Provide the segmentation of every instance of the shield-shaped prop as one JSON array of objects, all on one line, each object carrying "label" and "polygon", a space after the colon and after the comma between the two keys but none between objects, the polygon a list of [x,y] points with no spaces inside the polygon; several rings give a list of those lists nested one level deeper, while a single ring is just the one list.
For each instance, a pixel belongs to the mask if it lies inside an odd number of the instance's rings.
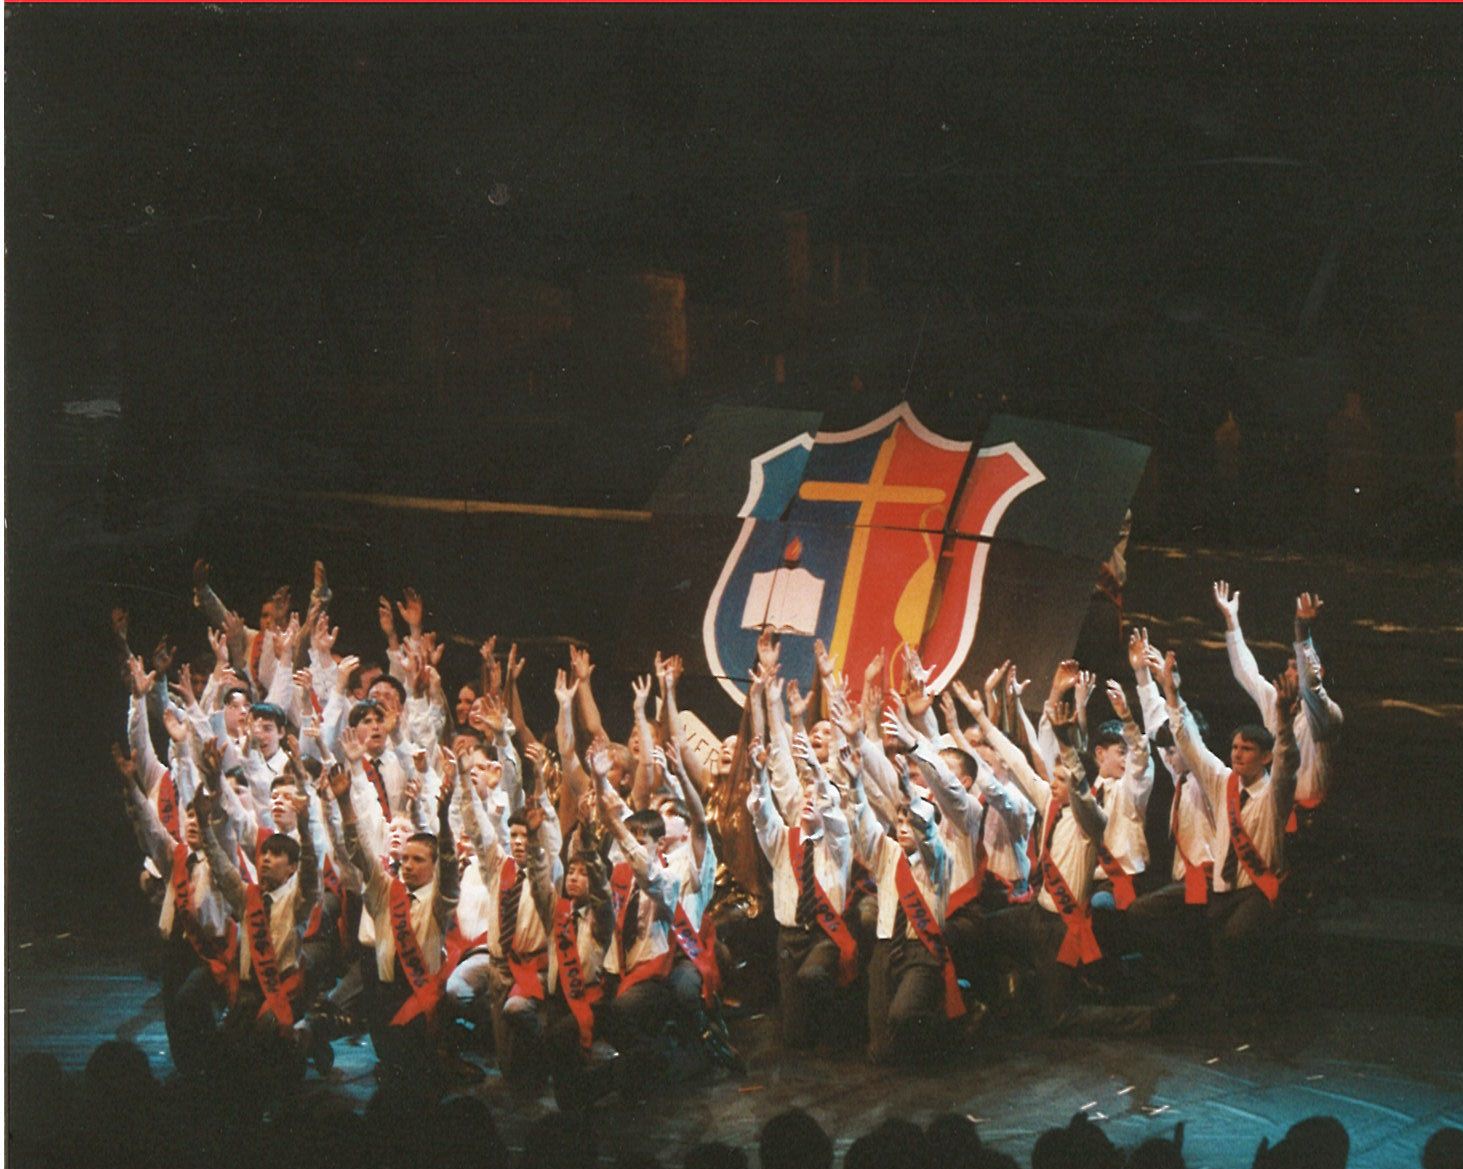
[{"label": "shield-shaped prop", "polygon": [[811,677],[814,639],[821,639],[842,670],[856,680],[882,649],[892,668],[901,644],[918,648],[922,661],[935,667],[932,685],[942,687],[956,674],[975,640],[989,542],[1011,502],[1046,477],[1016,441],[980,448],[934,434],[903,403],[866,425],[849,431],[800,435],[753,458],[742,526],[711,593],[701,629],[709,669],[735,701],[742,701],[759,634],[767,626],[781,634],[784,671],[789,677]]}]

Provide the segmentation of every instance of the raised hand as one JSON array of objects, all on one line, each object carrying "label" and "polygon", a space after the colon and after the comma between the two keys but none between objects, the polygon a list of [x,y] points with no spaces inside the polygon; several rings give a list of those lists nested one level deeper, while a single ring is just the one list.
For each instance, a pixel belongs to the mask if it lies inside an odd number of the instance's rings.
[{"label": "raised hand", "polygon": [[608,747],[608,741],[601,736],[596,738],[591,744],[586,760],[592,773],[600,784],[607,786],[611,763]]},{"label": "raised hand", "polygon": [[1008,659],[991,672],[985,680],[983,691],[988,705],[992,703],[1003,679],[1011,668],[1011,663]]},{"label": "raised hand", "polygon": [[770,626],[765,626],[760,633],[756,644],[758,661],[759,665],[766,674],[776,669],[780,660],[780,642]]},{"label": "raised hand", "polygon": [[176,744],[182,745],[187,742],[192,733],[192,725],[187,719],[180,716],[170,707],[165,707],[163,711],[163,724],[170,739]]},{"label": "raised hand", "polygon": [[207,634],[210,646],[215,656],[216,669],[221,670],[228,665],[230,658],[227,637],[223,631],[209,628]]},{"label": "raised hand", "polygon": [[406,587],[403,591],[403,600],[397,603],[396,607],[402,618],[408,625],[413,635],[420,636],[422,627],[424,612],[423,600],[414,588]]},{"label": "raised hand", "polygon": [[881,724],[881,729],[893,742],[897,750],[907,752],[915,749],[917,741],[912,731],[903,720],[891,712],[885,714]]},{"label": "raised hand", "polygon": [[570,645],[570,656],[571,668],[576,680],[583,682],[589,679],[595,667],[592,661],[588,648]]},{"label": "raised hand", "polygon": [[125,608],[115,607],[111,610],[110,623],[114,633],[125,645],[128,639],[129,625],[129,614]]},{"label": "raised hand", "polygon": [[925,684],[921,683],[904,695],[904,704],[911,718],[922,718],[932,707],[934,700],[934,695],[927,690]]},{"label": "raised hand", "polygon": [[139,770],[134,751],[124,751],[119,743],[113,742],[111,746],[111,755],[115,766],[124,780],[134,784],[138,783]]},{"label": "raised hand", "polygon": [[1132,718],[1131,711],[1121,684],[1114,680],[1109,679],[1106,684],[1106,694],[1113,710],[1124,723],[1129,722]]},{"label": "raised hand", "polygon": [[949,732],[953,735],[958,735],[958,719],[954,697],[948,689],[940,695],[939,703],[941,712]]},{"label": "raised hand", "polygon": [[1282,725],[1289,726],[1296,715],[1299,701],[1299,688],[1297,678],[1287,671],[1273,680],[1276,693],[1276,708]]},{"label": "raised hand", "polygon": [[156,671],[144,672],[142,658],[135,655],[128,660],[132,692],[135,697],[141,698],[150,692],[156,680]]},{"label": "raised hand", "polygon": [[837,699],[830,703],[830,718],[848,740],[854,740],[861,732],[861,721],[857,713],[852,710],[845,696],[840,695]]},{"label": "raised hand", "polygon": [[209,739],[204,745],[199,762],[204,787],[217,788],[220,780],[222,765],[222,751],[220,747],[221,740]]},{"label": "raised hand", "polygon": [[360,659],[354,655],[347,655],[341,659],[338,664],[336,676],[336,683],[338,691],[343,695],[348,692],[350,678],[360,666]]},{"label": "raised hand", "polygon": [[351,776],[348,767],[337,764],[328,771],[328,784],[331,794],[339,801],[344,802],[348,798],[351,786]]},{"label": "raised hand", "polygon": [[789,715],[793,722],[801,724],[810,702],[810,699],[802,694],[796,678],[788,680],[786,687],[786,696]]},{"label": "raised hand", "polygon": [[1053,702],[1048,705],[1047,713],[1050,724],[1058,731],[1075,726],[1077,722],[1077,710],[1073,704],[1065,702]]},{"label": "raised hand", "polygon": [[1094,672],[1080,669],[1074,691],[1074,706],[1080,712],[1085,710],[1090,701],[1096,686],[1096,676]]},{"label": "raised hand", "polygon": [[1055,702],[1076,686],[1081,670],[1079,664],[1076,660],[1069,659],[1060,662],[1054,673],[1049,696],[1050,700]]},{"label": "raised hand", "polygon": [[495,694],[482,696],[474,702],[469,715],[469,723],[476,728],[494,738],[503,734],[507,719],[506,708],[500,696]]},{"label": "raised hand", "polygon": [[394,642],[397,637],[394,613],[390,599],[382,594],[378,599],[377,608],[378,622],[382,632],[387,638],[389,642]]},{"label": "raised hand", "polygon": [[1140,629],[1136,624],[1128,633],[1128,665],[1132,667],[1133,673],[1140,674],[1148,668],[1148,630],[1146,626]]},{"label": "raised hand", "polygon": [[540,782],[545,779],[548,767],[549,759],[547,748],[541,743],[535,742],[526,745],[524,752]]},{"label": "raised hand", "polygon": [[1231,587],[1227,581],[1218,581],[1213,584],[1213,595],[1216,606],[1224,618],[1227,630],[1232,630],[1238,628],[1238,621],[1240,598],[1240,592],[1236,588],[1231,594]]},{"label": "raised hand", "polygon": [[1303,592],[1296,599],[1296,621],[1309,624],[1315,621],[1319,616],[1324,603],[1319,596],[1308,592]]},{"label": "raised hand", "polygon": [[200,603],[202,591],[208,587],[211,568],[210,563],[201,557],[195,561],[192,571],[192,581],[196,606]]},{"label": "raised hand", "polygon": [[318,616],[311,632],[311,645],[322,658],[329,659],[339,634],[339,627],[331,627],[326,613],[322,611]]},{"label": "raised hand", "polygon": [[1018,680],[1016,666],[1013,661],[1008,671],[1007,686],[1008,692],[1013,700],[1018,700],[1030,684],[1032,679]]},{"label": "raised hand", "polygon": [[651,676],[647,674],[639,677],[632,681],[632,700],[633,711],[637,719],[645,717],[646,708],[653,684]]},{"label": "raised hand", "polygon": [[792,753],[796,759],[816,775],[821,773],[822,769],[814,749],[808,736],[800,732],[792,737]]},{"label": "raised hand", "polygon": [[560,669],[556,671],[554,694],[561,707],[567,706],[572,702],[580,681],[576,678],[573,683],[568,683],[566,670]]},{"label": "raised hand", "polygon": [[761,736],[754,736],[748,747],[748,757],[754,768],[759,772],[763,772],[767,769],[768,753]]},{"label": "raised hand", "polygon": [[178,694],[182,699],[185,706],[193,706],[197,701],[193,686],[191,669],[189,663],[182,663],[179,673],[179,679],[175,687]]},{"label": "raised hand", "polygon": [[[510,645],[507,661],[506,674],[507,680],[510,685],[516,684],[523,670],[525,663],[525,659],[519,656],[517,644],[513,641]],[[434,665],[438,664],[441,654],[441,649],[439,649],[433,663]]]},{"label": "raised hand", "polygon": [[192,803],[192,810],[201,825],[211,821],[216,801],[214,793],[207,787],[200,785],[195,791]]},{"label": "raised hand", "polygon": [[825,645],[821,639],[815,639],[813,647],[815,660],[820,674],[825,678],[831,677],[836,670],[836,662],[834,656],[829,653]]},{"label": "raised hand", "polygon": [[312,599],[320,605],[328,604],[332,595],[328,583],[326,570],[322,561],[317,559],[313,562],[312,577]]},{"label": "raised hand", "polygon": [[1177,705],[1178,682],[1177,658],[1175,652],[1170,650],[1165,654],[1160,670],[1160,681],[1169,705]]},{"label": "raised hand", "polygon": [[290,611],[291,590],[288,585],[281,585],[271,596],[268,606],[275,627],[281,627],[286,624]]},{"label": "raised hand", "polygon": [[905,675],[906,684],[905,693],[923,692],[936,667],[933,662],[927,665],[922,662],[916,647],[906,643],[904,647]]},{"label": "raised hand", "polygon": [[347,762],[353,765],[360,762],[364,758],[366,751],[365,745],[355,727],[346,726],[341,733],[340,738],[341,751]]},{"label": "raised hand", "polygon": [[151,663],[155,671],[160,675],[166,675],[173,663],[177,650],[177,646],[168,644],[168,634],[164,633],[154,649],[151,658]]},{"label": "raised hand", "polygon": [[950,689],[961,703],[974,718],[985,712],[985,708],[979,703],[962,681],[957,679],[952,682]]},{"label": "raised hand", "polygon": [[881,686],[885,667],[886,657],[884,649],[882,647],[866,667],[863,679],[865,688],[876,684]]},{"label": "raised hand", "polygon": [[307,788],[299,786],[289,800],[299,822],[304,822],[308,817],[310,806],[310,802]]}]

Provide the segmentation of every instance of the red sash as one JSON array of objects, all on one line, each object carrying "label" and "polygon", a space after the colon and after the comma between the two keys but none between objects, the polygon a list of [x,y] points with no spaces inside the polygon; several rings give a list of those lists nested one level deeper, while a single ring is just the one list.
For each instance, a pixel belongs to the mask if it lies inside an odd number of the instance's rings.
[{"label": "red sash", "polygon": [[244,931],[250,955],[252,972],[263,994],[264,1000],[258,1012],[259,1019],[272,1012],[278,1026],[282,1029],[293,1026],[294,1018],[289,995],[298,989],[302,981],[302,974],[298,969],[281,978],[272,938],[271,914],[266,912],[260,887],[256,884],[250,884],[245,888]]},{"label": "red sash", "polygon": [[345,909],[343,891],[339,876],[330,857],[326,856],[321,865],[321,879],[322,895],[313,906],[303,937],[308,940],[313,940],[320,932],[323,926],[323,915],[324,893],[332,894],[336,900],[338,911],[337,926],[343,928]]},{"label": "red sash", "polygon": [[260,630],[255,635],[248,654],[249,673],[256,683],[259,681],[258,673],[264,645],[264,631]]},{"label": "red sash", "polygon": [[1057,955],[1058,962],[1071,967],[1098,961],[1102,955],[1092,928],[1089,906],[1078,902],[1070,887],[1050,853],[1050,846],[1058,811],[1055,801],[1051,801],[1046,811],[1040,858],[1040,869],[1045,887],[1051,895],[1066,926],[1066,932]]},{"label": "red sash", "polygon": [[633,868],[628,862],[621,861],[613,867],[610,880],[615,926],[614,942],[621,975],[625,973],[625,950],[623,936],[626,916],[635,880]]},{"label": "red sash", "polygon": [[237,847],[238,868],[242,879],[246,884],[257,883],[257,873],[253,859],[241,842]]},{"label": "red sash", "polygon": [[1226,799],[1230,833],[1230,844],[1239,862],[1250,876],[1253,884],[1273,903],[1278,897],[1280,878],[1265,862],[1256,845],[1243,826],[1240,809],[1240,795],[1241,783],[1237,772],[1231,771],[1227,783]]},{"label": "red sash", "polygon": [[1113,885],[1114,900],[1118,910],[1125,910],[1132,904],[1136,896],[1133,879],[1121,866],[1103,843],[1098,843],[1097,848],[1098,862]]},{"label": "red sash", "polygon": [[399,963],[412,990],[411,995],[390,1021],[393,1026],[405,1025],[419,1015],[425,1015],[430,1026],[446,980],[429,969],[411,922],[409,892],[401,879],[392,879],[388,888],[389,915]]},{"label": "red sash", "polygon": [[1188,776],[1182,776],[1176,782],[1172,805],[1170,828],[1176,851],[1184,865],[1185,904],[1202,905],[1208,903],[1212,879],[1213,862],[1209,860],[1198,865],[1188,857],[1181,845],[1179,835],[1180,810],[1183,786]]},{"label": "red sash", "polygon": [[1303,799],[1295,799],[1285,827],[1286,834],[1295,834],[1299,828],[1296,808],[1311,810],[1319,806],[1323,801],[1318,797]]},{"label": "red sash", "polygon": [[365,774],[374,787],[384,817],[389,822],[392,816],[388,795],[381,772],[368,755],[362,761]]},{"label": "red sash", "polygon": [[175,840],[182,841],[184,836],[181,826],[176,787],[169,770],[165,769],[158,785],[157,809],[161,822]]},{"label": "red sash", "polygon": [[915,879],[907,856],[901,851],[895,870],[896,890],[907,921],[925,947],[942,965],[945,984],[945,1012],[948,1019],[960,1018],[966,1010],[958,983],[953,961],[939,924],[930,909]]},{"label": "red sash", "polygon": [[668,977],[673,967],[674,953],[670,948],[655,958],[640,962],[631,970],[627,971],[624,941],[624,929],[636,879],[633,868],[627,861],[614,865],[610,881],[615,912],[615,941],[620,971],[620,981],[616,992],[617,996],[638,983],[649,979]]},{"label": "red sash", "polygon": [[[516,920],[512,923],[512,933],[504,932],[501,916],[503,891],[512,888],[518,880],[518,868],[513,858],[509,856],[504,859],[500,870],[499,889],[500,947],[513,978],[510,995],[543,1001],[545,996],[541,976],[546,973],[548,962],[546,950],[522,956],[514,945],[517,926]],[[519,897],[528,897],[532,894],[525,881]]]},{"label": "red sash", "polygon": [[586,984],[579,954],[573,901],[560,897],[554,913],[553,940],[558,961],[558,981],[565,1000],[578,1025],[581,1047],[588,1051],[593,1041],[593,1005],[603,998],[604,988],[600,983]]},{"label": "red sash", "polygon": [[[835,912],[827,895],[814,877],[815,921],[836,945],[839,955],[839,972],[837,982],[838,986],[847,986],[855,980],[858,972],[857,943],[843,918]],[[803,847],[800,826],[795,825],[788,829],[787,836],[790,863],[797,883],[800,888],[803,859]]]},{"label": "red sash", "polygon": [[984,828],[990,807],[983,796],[976,796],[982,808],[974,843],[976,855],[976,865],[971,878],[958,889],[951,893],[947,901],[946,919],[979,897],[983,889],[988,868],[988,857],[984,844]]},{"label": "red sash", "polygon": [[708,942],[705,936],[705,929],[710,926],[714,940],[714,927],[708,912],[703,919],[703,931],[699,932],[694,929],[683,904],[678,904],[671,928],[671,934],[676,944],[697,969],[701,977],[701,990],[703,1001],[709,1005],[720,989],[720,975],[715,953],[713,940]]},{"label": "red sash", "polygon": [[183,929],[185,937],[218,985],[225,990],[230,1004],[236,1000],[239,983],[238,963],[238,931],[234,922],[228,921],[223,941],[205,940],[191,909],[191,879],[188,871],[187,860],[190,851],[186,844],[179,843],[175,848],[171,875],[174,895],[174,917]]}]

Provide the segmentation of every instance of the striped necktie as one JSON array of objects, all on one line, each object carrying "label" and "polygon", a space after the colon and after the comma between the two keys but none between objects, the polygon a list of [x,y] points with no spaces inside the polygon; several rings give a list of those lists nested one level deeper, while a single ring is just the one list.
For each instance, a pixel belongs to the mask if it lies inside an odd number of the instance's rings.
[{"label": "striped necktie", "polygon": [[796,924],[805,927],[813,925],[816,919],[817,906],[814,864],[816,840],[803,839],[802,844],[802,853],[799,880],[799,894],[796,909]]}]

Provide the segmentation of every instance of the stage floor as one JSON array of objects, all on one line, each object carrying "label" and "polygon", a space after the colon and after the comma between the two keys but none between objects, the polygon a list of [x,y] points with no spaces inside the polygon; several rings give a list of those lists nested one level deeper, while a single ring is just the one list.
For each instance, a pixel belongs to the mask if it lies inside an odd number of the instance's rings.
[{"label": "stage floor", "polygon": [[[678,1165],[685,1146],[708,1138],[751,1147],[764,1120],[788,1106],[806,1107],[831,1131],[840,1150],[886,1117],[923,1121],[942,1110],[967,1113],[978,1122],[983,1140],[1025,1162],[1038,1133],[1085,1109],[1123,1147],[1185,1124],[1185,1152],[1190,1166],[1247,1166],[1261,1137],[1277,1139],[1291,1123],[1309,1114],[1334,1114],[1351,1133],[1351,1169],[1401,1169],[1417,1165],[1425,1138],[1443,1124],[1463,1127],[1463,1019],[1454,1014],[1373,1013],[1355,1010],[1317,1012],[1290,1023],[1280,1035],[1236,1036],[1222,1043],[1180,1031],[1133,1039],[1054,1038],[993,1031],[968,1052],[927,1073],[873,1068],[856,1054],[832,1056],[783,1055],[776,1047],[771,1018],[755,1016],[734,1023],[734,1034],[751,1068],[745,1079],[715,1077],[670,1088],[663,1100],[601,1126],[603,1148],[655,1152],[664,1166]],[[159,1077],[171,1074],[157,984],[142,973],[137,958],[117,946],[67,935],[36,940],[12,951],[8,974],[9,1058],[33,1051],[50,1051],[70,1072],[79,1072],[96,1044],[114,1037],[139,1043]],[[336,1041],[337,1064],[327,1082],[310,1075],[304,1090],[337,1092],[362,1106],[374,1089],[370,1041]],[[479,1091],[491,1102],[505,1140],[516,1149],[528,1124],[553,1108],[551,1098],[515,1095],[491,1072]],[[655,1142],[636,1144],[624,1132],[649,1127]]]}]

